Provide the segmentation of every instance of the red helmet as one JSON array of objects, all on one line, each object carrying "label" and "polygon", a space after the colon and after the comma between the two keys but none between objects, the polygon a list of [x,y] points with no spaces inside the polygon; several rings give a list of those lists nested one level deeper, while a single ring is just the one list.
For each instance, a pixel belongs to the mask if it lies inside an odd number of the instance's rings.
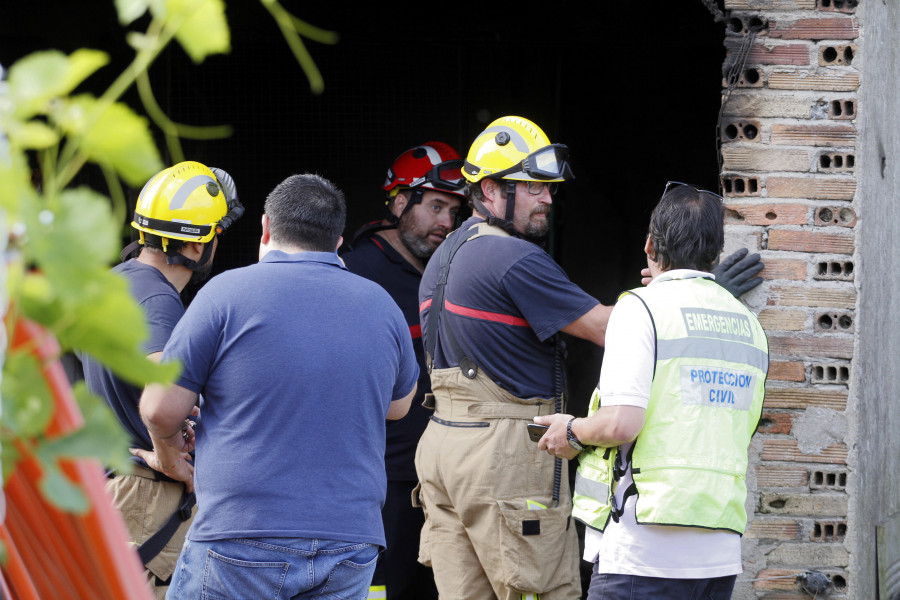
[{"label": "red helmet", "polygon": [[431,141],[409,149],[399,155],[388,170],[383,189],[393,198],[401,189],[412,189],[419,192],[414,194],[416,201],[420,201],[425,188],[462,196],[462,189],[466,183],[461,170],[464,162],[456,151],[450,146],[442,142]]}]

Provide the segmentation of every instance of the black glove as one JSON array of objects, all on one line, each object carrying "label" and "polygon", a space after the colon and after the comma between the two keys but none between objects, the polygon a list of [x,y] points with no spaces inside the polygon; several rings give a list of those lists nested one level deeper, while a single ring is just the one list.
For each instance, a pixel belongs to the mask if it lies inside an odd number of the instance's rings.
[{"label": "black glove", "polygon": [[210,169],[216,177],[224,193],[227,202],[228,212],[219,223],[217,228],[219,233],[221,233],[242,216],[245,208],[240,203],[233,178],[225,170],[215,167],[210,167]]},{"label": "black glove", "polygon": [[718,283],[737,298],[762,283],[763,279],[754,276],[765,268],[759,254],[755,253],[747,256],[748,252],[747,248],[742,248],[723,259],[712,271]]}]

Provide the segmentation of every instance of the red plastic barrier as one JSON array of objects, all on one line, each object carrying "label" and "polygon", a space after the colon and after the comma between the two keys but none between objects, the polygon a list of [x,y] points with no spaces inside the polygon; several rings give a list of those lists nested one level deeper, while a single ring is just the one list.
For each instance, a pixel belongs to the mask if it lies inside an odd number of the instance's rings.
[{"label": "red plastic barrier", "polygon": [[[64,474],[79,486],[89,499],[90,511],[82,516],[66,513],[44,501],[37,486],[43,474],[37,459],[29,457],[19,462],[15,471],[5,485],[7,516],[0,530],[0,536],[7,549],[8,559],[2,570],[0,589],[5,597],[20,600],[36,600],[51,598],[70,598],[74,600],[151,600],[152,596],[136,551],[128,543],[129,537],[125,524],[105,490],[106,479],[101,464],[91,460],[70,460],[62,465]],[[19,320],[15,326],[11,348],[29,351],[42,362],[44,377],[55,401],[55,413],[47,432],[48,437],[63,435],[83,427],[84,421],[58,358],[60,350],[55,338],[40,326],[30,321]]]}]

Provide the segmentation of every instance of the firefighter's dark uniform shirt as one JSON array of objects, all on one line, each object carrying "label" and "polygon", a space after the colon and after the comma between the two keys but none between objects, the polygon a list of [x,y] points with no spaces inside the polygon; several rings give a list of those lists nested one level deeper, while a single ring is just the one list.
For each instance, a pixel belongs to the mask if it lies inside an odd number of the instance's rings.
[{"label": "firefighter's dark uniform shirt", "polygon": [[[144,351],[147,355],[162,351],[175,326],[185,311],[179,293],[158,269],[132,259],[111,269],[128,279],[131,292],[147,319],[149,336],[144,345]],[[143,389],[118,378],[108,369],[91,357],[81,356],[87,387],[93,393],[103,397],[115,413],[119,421],[131,437],[131,446],[148,450],[153,449],[148,433],[140,417],[138,405]],[[146,466],[142,459],[131,457],[138,465]]]},{"label": "firefighter's dark uniform shirt", "polygon": [[[456,367],[462,357],[453,355],[447,344],[446,328],[451,326],[461,349],[496,383],[519,398],[553,397],[554,346],[551,337],[600,303],[569,280],[562,268],[539,246],[520,238],[485,235],[464,243],[452,261],[445,291],[445,308],[441,320],[434,360],[434,368]],[[423,331],[426,326],[431,300],[440,270],[440,247],[427,265],[419,290],[420,314]],[[474,215],[461,226],[459,233],[484,220]]]},{"label": "firefighter's dark uniform shirt", "polygon": [[368,235],[354,241],[354,250],[341,256],[349,271],[381,285],[399,306],[409,327],[414,349],[420,372],[417,391],[407,415],[401,419],[387,422],[386,454],[385,459],[387,479],[391,481],[417,481],[414,463],[414,457],[417,444],[432,412],[422,406],[423,395],[430,391],[430,380],[424,362],[424,355],[419,322],[417,295],[422,275],[382,238],[374,235]]}]

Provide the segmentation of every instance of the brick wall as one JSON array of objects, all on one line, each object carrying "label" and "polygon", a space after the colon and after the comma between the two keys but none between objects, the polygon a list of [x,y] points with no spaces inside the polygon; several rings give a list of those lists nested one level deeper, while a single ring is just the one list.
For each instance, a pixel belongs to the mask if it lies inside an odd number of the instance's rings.
[{"label": "brick wall", "polygon": [[726,252],[743,245],[759,251],[766,262],[765,283],[746,298],[769,334],[771,363],[762,421],[751,451],[748,509],[752,520],[744,539],[744,570],[734,598],[810,599],[801,588],[803,572],[817,569],[831,579],[829,598],[853,598],[848,507],[854,491],[854,473],[848,466],[847,411],[853,368],[857,295],[856,268],[856,161],[860,30],[856,0],[726,0],[726,69],[738,58],[745,43],[746,63],[736,72],[736,84],[722,109],[720,128],[723,189],[726,207]]}]

